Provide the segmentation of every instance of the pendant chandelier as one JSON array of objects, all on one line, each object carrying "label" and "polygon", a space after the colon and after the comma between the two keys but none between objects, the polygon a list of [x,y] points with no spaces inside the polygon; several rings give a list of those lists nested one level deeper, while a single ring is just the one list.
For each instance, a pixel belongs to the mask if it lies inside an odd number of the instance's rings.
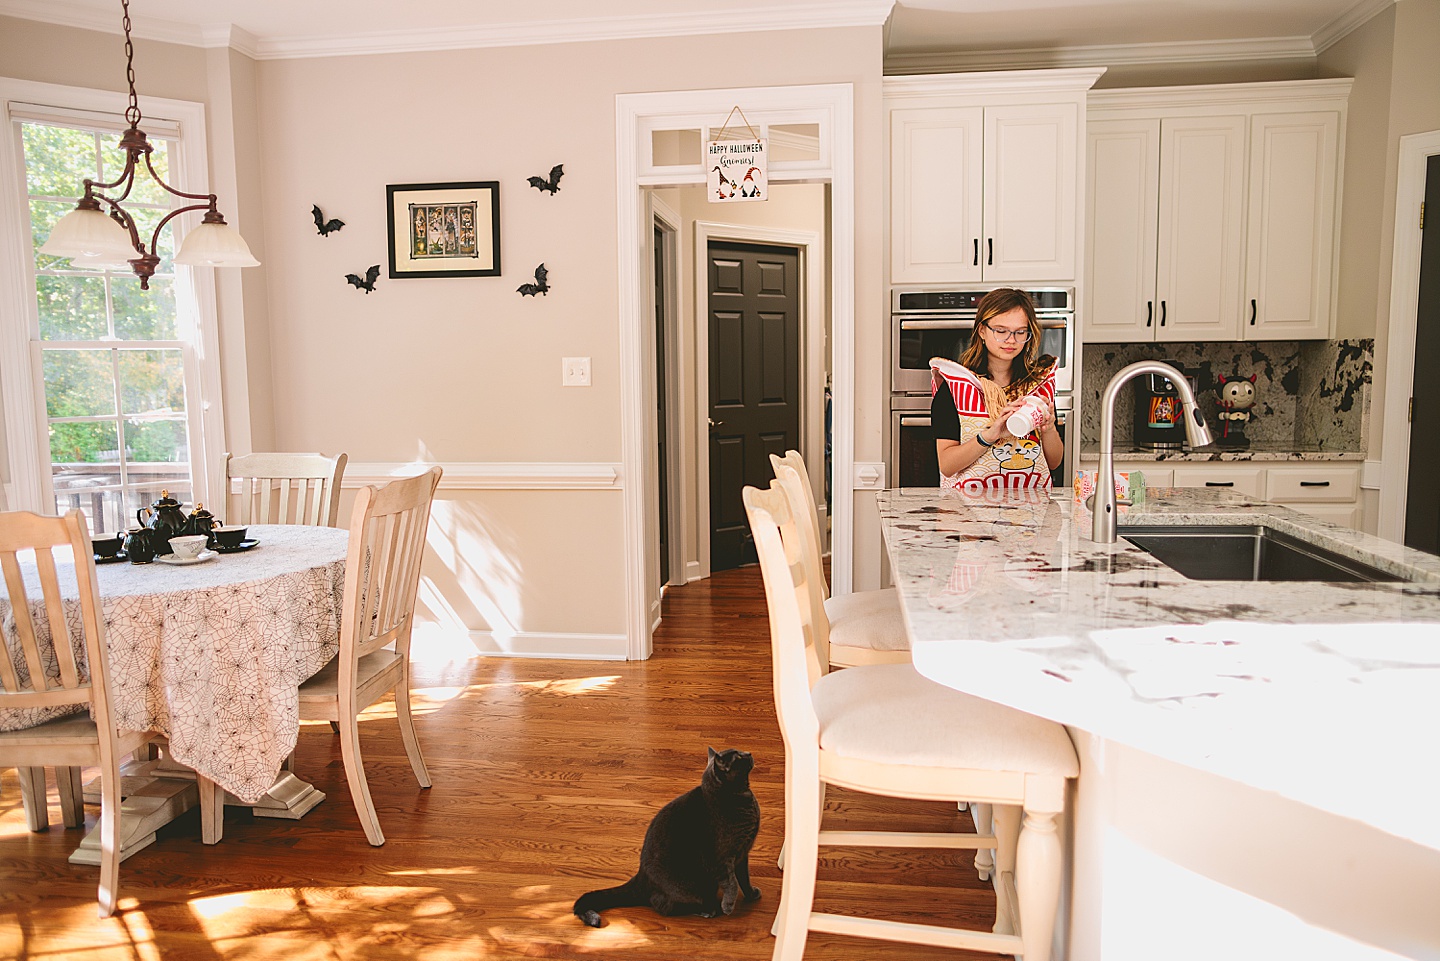
[{"label": "pendant chandelier", "polygon": [[[152,147],[139,125],[142,118],[136,92],[128,0],[122,2],[129,103],[124,115],[129,126],[118,143],[127,156],[124,170],[114,182],[101,183],[85,178],[83,199],[56,224],[40,253],[70,258],[76,265],[96,267],[130,266],[140,279],[144,290],[161,260],[156,252],[160,232],[175,216],[192,211],[205,210],[201,225],[187,233],[173,262],[188,266],[241,267],[258,265],[241,235],[226,223],[216,206],[216,194],[187,193],[170,186],[159,176],[151,162]],[[141,240],[134,217],[121,205],[130,196],[141,161],[152,179],[168,193],[183,200],[200,202],[172,208],[156,225],[147,245]]]}]

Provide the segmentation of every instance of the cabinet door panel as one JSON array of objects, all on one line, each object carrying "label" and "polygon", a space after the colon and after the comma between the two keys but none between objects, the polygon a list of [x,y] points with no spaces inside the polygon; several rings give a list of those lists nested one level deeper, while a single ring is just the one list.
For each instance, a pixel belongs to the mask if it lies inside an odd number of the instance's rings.
[{"label": "cabinet door panel", "polygon": [[1075,232],[1077,199],[1076,162],[1079,106],[1073,103],[990,107],[985,108],[984,167],[984,204],[981,267],[985,281],[1062,281],[1075,279]]},{"label": "cabinet door panel", "polygon": [[1302,113],[1258,115],[1252,119],[1249,182],[1249,234],[1247,243],[1245,320],[1242,335],[1247,339],[1292,339],[1326,337],[1330,329],[1337,141],[1340,116],[1334,110]]},{"label": "cabinet door panel", "polygon": [[976,108],[897,109],[891,112],[891,282],[904,283],[975,281],[982,279],[977,252],[982,243],[981,222],[983,110]]},{"label": "cabinet door panel", "polygon": [[1162,120],[1157,285],[1161,314],[1155,339],[1165,341],[1239,339],[1242,288],[1246,118],[1242,116],[1169,119]]},{"label": "cabinet door panel", "polygon": [[1153,340],[1157,318],[1155,310],[1156,233],[1159,174],[1160,120],[1093,121],[1087,128],[1087,303],[1080,313],[1082,342],[1129,342]]}]

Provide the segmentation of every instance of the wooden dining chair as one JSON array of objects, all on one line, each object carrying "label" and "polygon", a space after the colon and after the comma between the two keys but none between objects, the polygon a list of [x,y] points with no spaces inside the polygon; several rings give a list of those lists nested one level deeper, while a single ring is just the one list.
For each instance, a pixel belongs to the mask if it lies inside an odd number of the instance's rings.
[{"label": "wooden dining chair", "polygon": [[227,499],[222,518],[227,525],[246,526],[253,524],[288,524],[336,527],[338,519],[341,482],[348,459],[346,454],[331,456],[318,453],[289,453],[263,452],[237,456],[225,454],[225,471]]},{"label": "wooden dining chair", "polygon": [[431,507],[442,469],[438,466],[421,475],[360,489],[352,512],[341,613],[340,648],[335,658],[299,688],[299,707],[301,720],[323,720],[338,724],[343,764],[354,804],[370,845],[379,846],[385,843],[365,776],[359,733],[359,713],[393,691],[396,715],[407,755],[420,786],[427,789],[431,783],[412,720],[410,705],[410,649],[413,617]]},{"label": "wooden dining chair", "polygon": [[812,587],[817,590],[826,617],[817,626],[827,635],[831,665],[839,667],[886,663],[906,663],[910,661],[910,648],[899,595],[894,588],[859,591],[831,597],[823,568],[823,545],[818,519],[818,507],[803,459],[798,451],[788,450],[784,456],[770,455],[773,469],[791,503],[791,510],[799,522],[799,533]]},{"label": "wooden dining chair", "polygon": [[[1069,737],[1059,724],[939,685],[921,676],[910,664],[866,665],[830,672],[814,624],[821,613],[815,606],[794,517],[786,496],[773,481],[769,491],[745,487],[743,497],[762,569],[771,626],[773,687],[785,748],[785,833],[782,890],[775,926],[774,961],[801,961],[809,931],[1022,956],[1027,961],[1048,961],[1060,897],[1062,856],[1056,820],[1065,810],[1066,779],[1078,776],[1078,761]],[[997,917],[992,931],[841,915],[812,910],[820,845],[965,849],[995,848]],[[827,783],[879,796],[994,804],[996,833],[991,835],[900,831],[838,831],[822,829],[823,795]]]},{"label": "wooden dining chair", "polygon": [[[109,917],[116,909],[119,873],[120,761],[156,737],[152,732],[117,731],[112,720],[105,627],[88,528],[83,512],[75,508],[61,518],[24,512],[0,513],[0,562],[7,600],[14,623],[14,638],[0,644],[0,709],[34,709],[53,716],[32,727],[0,733],[0,767],[15,766],[20,771],[31,829],[44,828],[44,767],[55,767],[66,826],[82,826],[78,778],[80,765],[99,767],[101,792],[99,916]],[[40,600],[31,599],[18,554],[33,551]],[[74,583],[60,575],[56,549],[73,552]]]}]

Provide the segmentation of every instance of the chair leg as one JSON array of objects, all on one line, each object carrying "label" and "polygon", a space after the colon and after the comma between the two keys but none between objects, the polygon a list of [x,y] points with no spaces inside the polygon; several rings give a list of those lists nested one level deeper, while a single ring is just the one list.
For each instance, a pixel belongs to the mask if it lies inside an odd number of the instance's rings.
[{"label": "chair leg", "polygon": [[1060,896],[1062,865],[1062,851],[1057,831],[1056,812],[1036,810],[1027,805],[1019,837],[1016,885],[1025,961],[1049,961]]},{"label": "chair leg", "polygon": [[[970,810],[977,834],[993,834],[992,813],[992,805],[988,803],[971,802]],[[994,855],[992,850],[988,848],[978,848],[973,862],[979,878],[981,881],[989,880],[994,869]]]},{"label": "chair leg", "polygon": [[374,807],[363,767],[358,730],[358,718],[353,715],[339,722],[341,727],[340,735],[342,759],[347,781],[356,811],[369,843],[373,846],[382,846],[385,842]]},{"label": "chair leg", "polygon": [[101,802],[100,823],[100,842],[101,852],[99,890],[99,916],[104,919],[113,916],[118,900],[118,883],[120,859],[119,847],[120,841],[121,778],[117,759],[108,755],[103,755],[110,762],[102,766],[100,781]]},{"label": "chair leg", "polygon": [[[1003,879],[1009,874],[1013,879],[1016,869],[1018,838],[1021,827],[1021,809],[1014,805],[995,805],[992,809],[992,818],[997,845],[995,853],[995,877]],[[1017,905],[1010,903],[1009,885],[999,882],[996,886],[997,905],[996,922],[994,930],[996,934],[1013,934]]]},{"label": "chair leg", "polygon": [[200,802],[202,843],[209,845],[218,843],[223,838],[224,789],[215,782],[197,773],[196,778]]},{"label": "chair leg", "polygon": [[415,731],[410,704],[409,682],[406,676],[394,691],[396,712],[405,749],[418,782],[422,788],[431,788],[431,782],[422,752]]},{"label": "chair leg", "polygon": [[787,831],[780,903],[772,931],[777,938],[771,961],[801,961],[808,936],[808,924],[813,902],[818,860],[818,844],[820,800],[824,790],[814,765],[792,764],[795,760],[787,757],[786,824]]},{"label": "chair leg", "polygon": [[49,826],[45,771],[43,765],[34,767],[20,767],[16,769],[19,780],[28,829],[33,832],[47,831]]},{"label": "chair leg", "polygon": [[76,766],[55,768],[55,772],[64,825],[68,828],[84,827],[82,768]]},{"label": "chair leg", "polygon": [[[822,781],[818,785],[819,798],[818,811],[819,820],[817,824],[823,825],[824,817],[824,806],[826,794],[826,784]],[[788,845],[788,820],[786,838],[782,842],[782,846],[777,864],[778,869],[783,873],[785,865],[786,849]]]}]

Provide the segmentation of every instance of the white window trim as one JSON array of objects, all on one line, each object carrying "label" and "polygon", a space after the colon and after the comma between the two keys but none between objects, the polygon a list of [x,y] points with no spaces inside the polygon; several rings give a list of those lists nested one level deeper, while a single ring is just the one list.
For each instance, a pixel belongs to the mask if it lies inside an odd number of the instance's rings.
[{"label": "white window trim", "polygon": [[[44,105],[57,111],[90,111],[122,115],[128,101],[122,93],[0,77],[0,246],[0,400],[4,413],[10,487],[10,508],[53,513],[55,504],[49,493],[48,453],[40,429],[44,390],[33,364],[31,338],[38,325],[34,270],[28,239],[29,213],[23,173],[23,154],[9,106],[13,101],[24,116],[33,116],[34,105]],[[199,435],[191,437],[191,468],[196,502],[209,502],[211,473],[224,457],[224,431],[214,270],[176,266],[176,302],[182,324],[192,324],[198,332],[192,343],[199,397],[187,399],[191,429],[199,428]],[[140,97],[141,112],[183,132],[171,161],[182,190],[208,193],[209,172],[204,105],[195,102]],[[185,230],[198,224],[197,214],[179,217]]]}]

